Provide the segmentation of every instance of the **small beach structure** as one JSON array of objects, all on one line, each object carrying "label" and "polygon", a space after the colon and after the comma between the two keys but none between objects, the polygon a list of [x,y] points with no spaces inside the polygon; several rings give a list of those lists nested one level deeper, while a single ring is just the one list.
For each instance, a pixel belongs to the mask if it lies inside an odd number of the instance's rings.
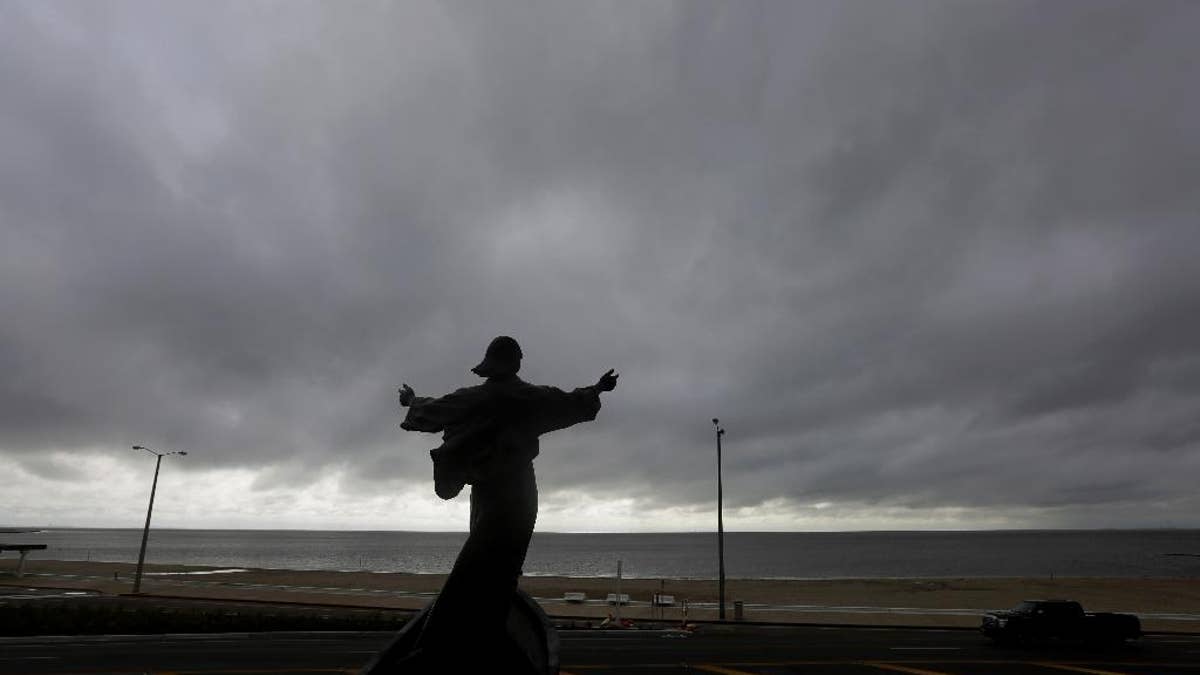
[{"label": "small beach structure", "polygon": [[652,605],[662,607],[675,605],[675,596],[659,593],[654,593],[652,597]]},{"label": "small beach structure", "polygon": [[43,550],[47,548],[47,544],[14,544],[0,543],[0,553],[11,550],[19,552],[19,560],[16,572],[16,576],[19,578],[23,577],[25,560],[30,550]]}]

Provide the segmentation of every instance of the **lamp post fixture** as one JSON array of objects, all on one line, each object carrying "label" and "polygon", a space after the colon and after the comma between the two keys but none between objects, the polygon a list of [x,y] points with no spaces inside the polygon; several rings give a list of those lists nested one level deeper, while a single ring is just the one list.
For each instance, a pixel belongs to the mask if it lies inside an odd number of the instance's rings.
[{"label": "lamp post fixture", "polygon": [[717,512],[718,520],[718,551],[719,573],[719,608],[718,618],[723,621],[726,617],[725,608],[725,576],[724,553],[723,504],[722,461],[722,449],[721,440],[726,431],[721,427],[718,418],[713,418],[712,421],[715,429],[717,448],[717,466],[718,508]]},{"label": "lamp post fixture", "polygon": [[188,453],[184,451],[158,452],[144,446],[134,445],[132,449],[146,451],[156,456],[156,466],[143,534],[135,576],[133,594],[139,593],[142,576],[151,518],[160,466],[162,457],[170,455],[179,455],[184,456]]}]

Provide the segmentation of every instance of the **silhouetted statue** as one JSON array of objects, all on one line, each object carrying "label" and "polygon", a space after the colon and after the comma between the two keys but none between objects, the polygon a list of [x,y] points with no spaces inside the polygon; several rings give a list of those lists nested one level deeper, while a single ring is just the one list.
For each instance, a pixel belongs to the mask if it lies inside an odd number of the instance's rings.
[{"label": "silhouetted statue", "polygon": [[[494,672],[546,672],[545,662],[531,656],[527,628],[534,620],[552,631],[535,602],[516,589],[535,523],[538,505],[533,460],[539,453],[539,435],[594,419],[600,408],[600,393],[615,389],[618,376],[610,369],[593,385],[570,391],[526,383],[517,376],[523,354],[515,339],[503,335],[490,342],[483,361],[471,370],[487,381],[437,398],[418,397],[406,383],[399,391],[399,404],[409,409],[400,428],[411,431],[444,432],[443,444],[432,451],[435,491],[442,499],[453,499],[467,483],[471,485],[470,533],[438,598],[403,630],[396,640],[363,672],[448,673],[483,666]],[[556,644],[556,637],[546,635],[541,641]],[[557,654],[550,654],[554,672],[557,668]]]}]

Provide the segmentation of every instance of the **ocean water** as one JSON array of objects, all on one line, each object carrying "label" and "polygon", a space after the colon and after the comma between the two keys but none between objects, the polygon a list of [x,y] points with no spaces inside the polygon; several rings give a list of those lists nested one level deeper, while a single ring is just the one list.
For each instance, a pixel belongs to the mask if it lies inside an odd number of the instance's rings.
[{"label": "ocean water", "polygon": [[[725,533],[726,570],[728,578],[881,578],[1038,576],[1200,578],[1200,530],[1127,530],[1063,531],[1035,530],[960,532]],[[241,567],[423,573],[448,573],[466,533],[258,530],[161,530],[152,530],[147,553],[147,562]],[[525,567],[526,575],[613,576],[619,559],[627,578],[717,578],[717,538],[715,533],[597,534],[535,533]],[[32,556],[51,559],[136,562],[141,529],[52,529],[33,533],[0,535],[5,541],[48,544],[48,549]]]}]

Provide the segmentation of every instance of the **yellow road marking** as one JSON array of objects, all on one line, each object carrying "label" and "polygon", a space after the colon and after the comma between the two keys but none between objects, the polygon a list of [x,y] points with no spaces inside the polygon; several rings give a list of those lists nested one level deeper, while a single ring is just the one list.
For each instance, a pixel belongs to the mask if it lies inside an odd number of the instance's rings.
[{"label": "yellow road marking", "polygon": [[865,662],[862,665],[895,672],[906,673],[910,675],[951,675],[941,671],[935,671],[899,665],[893,663]]},{"label": "yellow road marking", "polygon": [[1034,664],[1042,667],[1087,674],[1092,675],[1125,675],[1125,674],[1112,671],[1093,669],[1063,664],[1042,662]]},{"label": "yellow road marking", "polygon": [[693,667],[697,670],[714,673],[721,675],[755,675],[747,671],[738,670],[710,664],[698,664]]}]

